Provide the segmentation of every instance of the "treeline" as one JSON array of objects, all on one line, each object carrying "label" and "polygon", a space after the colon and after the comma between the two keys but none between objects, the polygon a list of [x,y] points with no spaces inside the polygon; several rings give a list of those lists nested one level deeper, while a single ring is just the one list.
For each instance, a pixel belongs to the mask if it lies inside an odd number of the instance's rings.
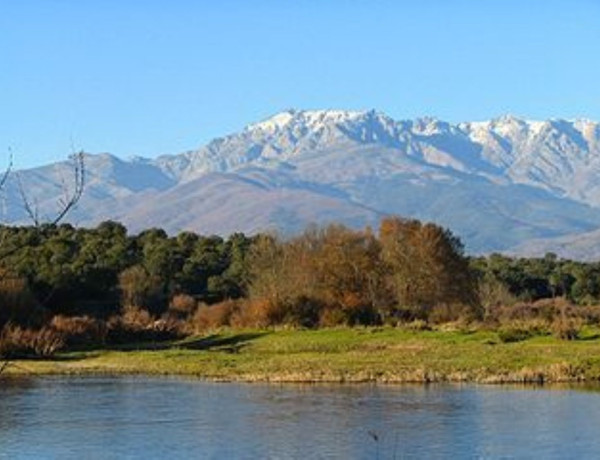
[{"label": "treeline", "polygon": [[[30,315],[23,303],[35,304],[51,314],[86,315],[105,318],[120,311],[123,303],[134,303],[147,309],[155,315],[165,311],[171,298],[178,293],[187,293],[202,302],[211,303],[244,295],[246,279],[244,260],[253,239],[237,233],[226,239],[216,236],[203,237],[187,231],[171,238],[161,229],[150,229],[131,237],[124,226],[114,222],[106,222],[93,229],[75,228],[69,225],[39,227],[0,227],[0,291],[1,295],[0,321],[25,321]],[[13,305],[16,296],[20,299],[21,305]]]},{"label": "treeline", "polygon": [[98,342],[117,342],[175,337],[217,327],[265,327],[277,325],[308,327],[421,323],[425,325],[452,321],[498,323],[515,320],[542,318],[547,321],[582,316],[588,321],[597,320],[593,307],[600,299],[600,264],[562,260],[551,254],[543,258],[519,259],[496,255],[469,259],[464,255],[462,243],[450,231],[433,224],[392,217],[383,219],[378,229],[352,230],[340,225],[309,228],[301,235],[287,240],[265,234],[249,237],[239,233],[226,238],[183,232],[171,238],[161,229],[152,229],[130,236],[120,223],[106,222],[91,230],[66,225],[35,227],[0,227],[0,348],[14,352],[31,350],[44,355],[64,346]]},{"label": "treeline", "polygon": [[563,297],[578,305],[588,305],[597,304],[600,299],[600,262],[587,263],[558,258],[554,253],[548,253],[544,258],[513,258],[497,254],[472,259],[470,265],[479,280],[480,300],[484,303],[498,302],[533,301],[550,298]]}]

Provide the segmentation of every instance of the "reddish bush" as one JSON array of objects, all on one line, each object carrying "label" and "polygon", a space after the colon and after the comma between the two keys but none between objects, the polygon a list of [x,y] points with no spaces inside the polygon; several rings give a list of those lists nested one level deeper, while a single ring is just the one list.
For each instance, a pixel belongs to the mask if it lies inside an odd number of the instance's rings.
[{"label": "reddish bush", "polygon": [[174,316],[181,318],[187,317],[193,313],[197,308],[197,302],[194,297],[184,294],[179,294],[174,296],[171,300],[167,313]]},{"label": "reddish bush", "polygon": [[64,338],[62,334],[51,327],[44,327],[38,330],[22,328],[8,323],[3,329],[0,335],[0,356],[4,358],[27,357],[33,356],[42,357],[47,357],[52,355],[65,346]]},{"label": "reddish bush", "polygon": [[180,321],[173,318],[166,317],[159,319],[154,318],[147,310],[137,307],[126,307],[121,316],[113,316],[106,322],[107,342],[114,343],[151,342],[169,340],[181,337],[183,334]]},{"label": "reddish bush", "polygon": [[232,315],[230,322],[232,327],[241,328],[261,328],[270,326],[281,323],[285,312],[277,305],[267,300],[258,298],[246,301],[240,305],[239,309]]},{"label": "reddish bush", "polygon": [[232,316],[237,312],[239,307],[238,302],[232,300],[228,300],[217,304],[211,305],[200,305],[197,309],[195,313],[188,321],[190,332],[195,333],[231,325]]},{"label": "reddish bush", "polygon": [[102,321],[97,320],[86,316],[76,317],[69,317],[60,315],[53,318],[50,323],[50,327],[62,335],[67,346],[74,346],[91,345],[103,343],[106,337],[106,324]]}]

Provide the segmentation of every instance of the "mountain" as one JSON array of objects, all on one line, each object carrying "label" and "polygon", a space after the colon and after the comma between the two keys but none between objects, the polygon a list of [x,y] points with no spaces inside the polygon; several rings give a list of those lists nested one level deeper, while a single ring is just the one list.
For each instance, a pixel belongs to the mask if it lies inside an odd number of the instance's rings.
[{"label": "mountain", "polygon": [[[382,215],[397,214],[436,222],[450,228],[463,239],[469,252],[486,252],[528,247],[527,241],[589,233],[600,228],[600,124],[587,120],[530,121],[507,115],[490,121],[453,124],[432,118],[397,121],[380,112],[327,110],[307,111],[289,110],[248,126],[239,132],[214,140],[199,149],[154,159],[134,158],[126,161],[108,154],[86,155],[87,184],[84,197],[69,219],[79,225],[94,225],[105,219],[121,220],[134,231],[157,225],[172,233],[187,229],[205,233],[255,232],[274,229],[288,234],[300,231],[309,223],[342,222],[353,226],[376,225]],[[42,210],[52,209],[62,192],[61,184],[68,183],[68,163],[59,163],[19,172],[23,186]],[[27,219],[19,202],[18,186],[14,175],[6,188],[5,222],[23,222]]]},{"label": "mountain", "polygon": [[520,256],[524,257],[529,256],[538,256],[552,252],[559,257],[591,262],[600,260],[600,228],[589,232],[573,234],[551,238],[532,239],[520,244],[506,252],[510,255]]}]

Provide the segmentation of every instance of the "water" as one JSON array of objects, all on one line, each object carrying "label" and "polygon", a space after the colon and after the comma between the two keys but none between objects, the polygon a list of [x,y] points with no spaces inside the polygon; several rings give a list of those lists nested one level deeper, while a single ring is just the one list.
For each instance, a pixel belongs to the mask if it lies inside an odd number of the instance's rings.
[{"label": "water", "polygon": [[78,459],[141,458],[287,459],[338,458],[342,459],[445,458],[589,458],[600,456],[600,394],[593,391],[486,386],[366,386],[213,384],[192,380],[168,378],[47,378],[0,381],[0,458],[12,459],[29,458]]}]

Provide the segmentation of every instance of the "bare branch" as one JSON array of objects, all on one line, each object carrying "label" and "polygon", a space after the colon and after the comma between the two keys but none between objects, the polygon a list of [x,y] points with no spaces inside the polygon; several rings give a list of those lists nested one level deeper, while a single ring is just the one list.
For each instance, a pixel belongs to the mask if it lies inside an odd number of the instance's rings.
[{"label": "bare branch", "polygon": [[62,181],[63,197],[59,199],[60,210],[58,214],[52,222],[53,225],[57,225],[78,202],[82,196],[85,184],[85,175],[84,152],[80,151],[71,156],[71,160],[73,161],[73,187],[71,191],[63,179]]},{"label": "bare branch", "polygon": [[12,151],[9,147],[9,163],[4,172],[0,178],[0,189],[1,191],[4,187],[8,179],[13,167],[13,156]]},{"label": "bare branch", "polygon": [[[67,183],[63,177],[61,177],[61,187],[62,195],[58,200],[58,210],[56,216],[48,223],[51,225],[57,225],[72,209],[79,201],[83,193],[85,181],[84,151],[79,152],[71,155],[73,177],[71,188]],[[39,227],[43,223],[40,217],[37,199],[32,202],[25,190],[21,176],[17,173],[17,184],[22,203],[26,213],[36,227]]]},{"label": "bare branch", "polygon": [[37,201],[33,204],[27,195],[23,184],[20,173],[16,175],[17,180],[17,184],[20,196],[26,213],[32,221],[35,226],[39,228],[40,222]]}]

